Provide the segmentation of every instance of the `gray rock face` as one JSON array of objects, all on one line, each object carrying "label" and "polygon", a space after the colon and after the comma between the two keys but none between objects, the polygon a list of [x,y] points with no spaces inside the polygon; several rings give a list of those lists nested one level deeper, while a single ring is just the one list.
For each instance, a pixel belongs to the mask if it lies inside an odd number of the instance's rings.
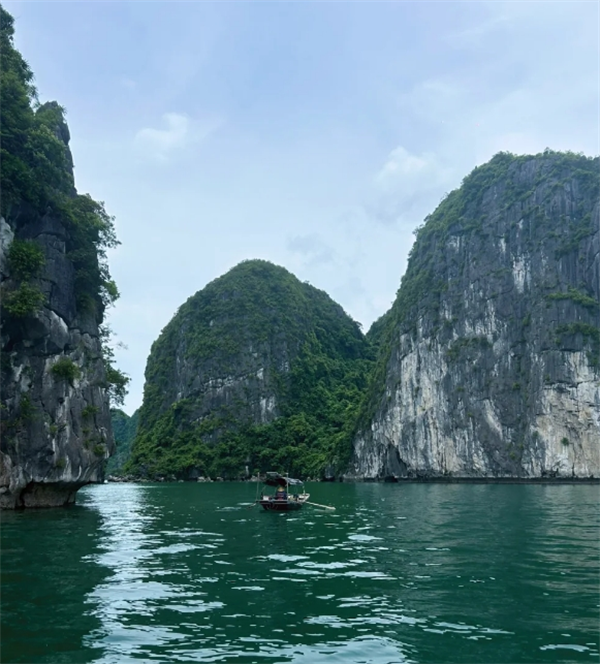
[{"label": "gray rock face", "polygon": [[[309,303],[315,289],[300,282],[285,270],[264,261],[247,261],[213,282],[185,303],[154,344],[147,364],[144,403],[140,413],[140,429],[149,429],[161,415],[173,407],[186,413],[181,419],[197,425],[207,418],[230,420],[237,423],[269,424],[281,415],[280,398],[288,377],[292,361],[296,358],[309,330],[314,329],[316,315]],[[347,317],[341,308],[322,294],[338,320],[338,325],[344,325]],[[221,431],[219,426],[212,437],[216,439]]]},{"label": "gray rock face", "polygon": [[[34,314],[24,317],[13,317],[3,310],[1,334],[2,364],[2,397],[0,459],[0,508],[56,506],[74,502],[76,491],[86,483],[102,481],[104,461],[114,449],[105,372],[100,346],[98,322],[92,314],[78,314],[75,293],[75,269],[66,254],[66,230],[61,220],[50,213],[39,215],[27,205],[13,206],[7,219],[0,218],[0,268],[3,295],[17,284],[7,259],[10,246],[14,240],[34,240],[43,251],[45,262],[40,275],[32,282],[45,296],[45,304]],[[60,377],[52,368],[67,357],[77,367],[71,380]],[[68,142],[66,124],[59,134]]]},{"label": "gray rock face", "polygon": [[[187,353],[185,332],[182,328],[175,350],[171,388],[163,392],[166,407],[183,400],[191,400],[188,418],[199,422],[206,417],[232,412],[239,421],[265,424],[274,420],[279,414],[277,394],[278,390],[277,375],[286,373],[289,369],[289,353],[286,340],[282,339],[272,344],[266,342],[255,345],[251,342],[239,348],[224,368],[218,361],[199,362]],[[294,348],[294,356],[298,349]]]},{"label": "gray rock face", "polygon": [[[221,363],[218,358],[204,362],[188,354],[185,328],[178,333],[173,356],[169,368],[169,379],[160,390],[162,404],[160,410],[154,409],[152,416],[162,415],[173,408],[177,421],[195,426],[208,427],[204,434],[206,442],[215,442],[224,430],[228,429],[232,422],[264,424],[270,423],[280,415],[278,399],[280,388],[276,373],[285,374],[289,368],[287,345],[284,340],[271,349],[267,343],[256,346],[250,343],[237,349],[227,362]],[[142,408],[140,427],[147,426],[150,414]],[[146,394],[152,388],[147,381]]]},{"label": "gray rock face", "polygon": [[[349,477],[361,478],[396,477],[598,477],[600,473],[600,394],[599,383],[600,211],[598,199],[598,159],[547,153],[536,157],[496,158],[466,179],[462,189],[450,195],[427,221],[418,235],[390,320],[380,359],[384,384],[372,396],[370,417],[356,437]],[[475,184],[485,176],[485,183],[476,197]]]}]

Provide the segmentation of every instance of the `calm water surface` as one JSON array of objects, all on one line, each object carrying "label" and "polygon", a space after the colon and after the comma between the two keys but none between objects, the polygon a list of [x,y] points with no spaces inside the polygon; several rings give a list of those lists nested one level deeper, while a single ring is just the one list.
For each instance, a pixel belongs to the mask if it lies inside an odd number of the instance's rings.
[{"label": "calm water surface", "polygon": [[335,505],[335,513],[309,507],[292,514],[268,513],[246,507],[255,497],[256,485],[245,483],[150,485],[114,484],[88,487],[80,492],[78,506],[66,509],[2,514],[1,662],[53,663],[204,662],[385,663],[486,662],[599,662],[599,490],[598,486],[310,484],[313,501]]}]

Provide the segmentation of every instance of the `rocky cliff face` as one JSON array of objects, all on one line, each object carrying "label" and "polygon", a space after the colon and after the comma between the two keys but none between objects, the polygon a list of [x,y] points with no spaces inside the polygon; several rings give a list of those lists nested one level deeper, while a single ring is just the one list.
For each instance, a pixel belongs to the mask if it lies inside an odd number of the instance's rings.
[{"label": "rocky cliff face", "polygon": [[[1,400],[2,404],[2,438],[0,450],[0,507],[7,508],[63,505],[74,501],[76,492],[82,485],[103,480],[103,465],[114,448],[105,373],[99,336],[99,319],[96,311],[81,311],[76,299],[76,268],[67,254],[69,231],[60,214],[50,208],[42,215],[32,204],[20,202],[10,206],[7,216],[0,219],[0,265],[3,302],[1,334],[2,366]],[[23,275],[14,243],[19,243],[26,253],[33,247],[41,265],[36,275],[30,274],[25,285],[34,293],[41,293],[38,306],[27,312],[18,309],[14,295],[23,292]],[[57,134],[67,145],[70,138],[65,124],[57,127]]]},{"label": "rocky cliff face", "polygon": [[396,302],[377,332],[381,347],[374,387],[364,407],[360,429],[355,438],[349,477],[485,477],[598,477],[600,473],[599,313],[600,255],[599,160],[548,151],[532,158],[500,154],[466,178],[459,190],[451,193],[419,231]]},{"label": "rocky cliff face", "polygon": [[295,279],[284,269],[262,261],[247,261],[207,286],[184,304],[153,346],[147,364],[144,403],[140,413],[140,428],[147,428],[175,403],[188,401],[187,417],[201,422],[207,416],[232,412],[236,421],[249,421],[262,424],[269,423],[279,415],[278,377],[289,372],[291,360],[298,354],[304,335],[299,333],[302,315],[296,312],[296,320],[287,327],[285,323],[286,308],[294,298]]},{"label": "rocky cliff face", "polygon": [[[194,477],[200,474],[239,476],[244,470],[281,468],[309,472],[300,460],[316,472],[323,467],[333,432],[340,432],[346,416],[336,411],[359,401],[357,383],[365,378],[367,344],[357,324],[323,292],[300,281],[286,270],[263,260],[245,261],[205,287],[185,302],[154,344],[147,364],[144,397],[132,459],[126,470],[146,476]],[[285,449],[287,457],[277,457]]]},{"label": "rocky cliff face", "polygon": [[111,365],[99,335],[105,308],[119,296],[106,264],[106,249],[116,245],[113,224],[102,205],[85,196],[78,195],[74,187],[72,158],[68,145],[70,139],[62,108],[54,101],[39,106],[31,69],[13,45],[13,17],[0,6],[0,85],[2,89],[0,184],[2,195],[0,210],[0,374],[0,508],[53,506],[71,503],[82,484],[102,480],[104,462],[113,448],[108,394],[115,388],[121,396],[128,379]]}]

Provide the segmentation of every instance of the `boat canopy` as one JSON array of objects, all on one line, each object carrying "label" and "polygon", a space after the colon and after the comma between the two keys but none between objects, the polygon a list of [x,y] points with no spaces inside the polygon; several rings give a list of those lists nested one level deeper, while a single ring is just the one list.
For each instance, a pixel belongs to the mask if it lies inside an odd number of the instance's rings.
[{"label": "boat canopy", "polygon": [[301,485],[304,483],[301,480],[290,478],[283,476],[276,472],[267,472],[266,477],[264,483],[269,486]]}]

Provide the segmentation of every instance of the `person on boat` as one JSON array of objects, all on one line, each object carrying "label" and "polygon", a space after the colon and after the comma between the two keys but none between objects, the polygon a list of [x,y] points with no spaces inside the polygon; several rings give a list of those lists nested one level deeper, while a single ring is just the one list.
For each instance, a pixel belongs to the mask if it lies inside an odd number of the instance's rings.
[{"label": "person on boat", "polygon": [[287,499],[287,494],[283,486],[279,486],[276,491],[275,498],[278,499],[283,500]]}]

